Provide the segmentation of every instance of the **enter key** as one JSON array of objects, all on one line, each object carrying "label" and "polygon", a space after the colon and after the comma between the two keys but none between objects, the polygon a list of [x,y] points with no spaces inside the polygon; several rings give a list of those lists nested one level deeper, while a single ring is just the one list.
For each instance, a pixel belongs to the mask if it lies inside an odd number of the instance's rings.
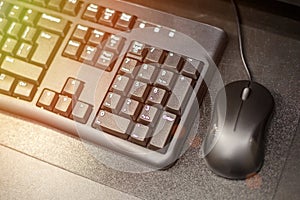
[{"label": "enter key", "polygon": [[61,37],[55,34],[43,31],[41,31],[36,41],[37,46],[35,50],[31,59],[31,61],[45,68],[48,68],[54,56],[57,49],[57,48],[60,38]]}]

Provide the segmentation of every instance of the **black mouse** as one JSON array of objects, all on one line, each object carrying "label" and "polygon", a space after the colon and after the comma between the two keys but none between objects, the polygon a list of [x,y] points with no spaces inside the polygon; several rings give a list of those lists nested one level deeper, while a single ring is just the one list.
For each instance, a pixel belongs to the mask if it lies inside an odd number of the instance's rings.
[{"label": "black mouse", "polygon": [[243,80],[230,83],[218,92],[215,102],[211,127],[210,132],[205,139],[203,145],[203,151],[205,160],[209,168],[216,174],[229,179],[244,179],[258,172],[262,166],[264,158],[264,133],[274,107],[274,101],[270,92],[263,86],[255,82]]}]

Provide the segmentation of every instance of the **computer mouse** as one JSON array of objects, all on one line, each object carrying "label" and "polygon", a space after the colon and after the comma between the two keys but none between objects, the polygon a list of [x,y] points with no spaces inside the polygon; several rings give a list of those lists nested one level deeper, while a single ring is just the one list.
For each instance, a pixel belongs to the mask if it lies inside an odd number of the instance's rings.
[{"label": "computer mouse", "polygon": [[215,173],[220,176],[231,179],[245,179],[255,174],[261,169],[264,158],[264,133],[273,110],[274,106],[274,100],[270,92],[263,86],[258,83],[251,81],[244,80],[233,82],[227,85],[218,92],[215,102],[210,132],[206,137],[202,146],[205,160],[209,168]]}]

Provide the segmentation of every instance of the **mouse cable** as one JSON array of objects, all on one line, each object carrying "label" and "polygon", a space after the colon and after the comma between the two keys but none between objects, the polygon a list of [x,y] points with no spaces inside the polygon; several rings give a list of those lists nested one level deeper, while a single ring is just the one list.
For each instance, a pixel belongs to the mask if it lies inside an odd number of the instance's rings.
[{"label": "mouse cable", "polygon": [[243,37],[241,30],[240,13],[239,15],[238,7],[235,1],[236,0],[231,0],[231,2],[233,6],[235,14],[235,16],[237,27],[238,36],[239,46],[240,55],[243,63],[243,65],[246,70],[248,77],[251,83],[253,80],[253,79],[249,68],[247,62],[245,58],[244,52]]}]

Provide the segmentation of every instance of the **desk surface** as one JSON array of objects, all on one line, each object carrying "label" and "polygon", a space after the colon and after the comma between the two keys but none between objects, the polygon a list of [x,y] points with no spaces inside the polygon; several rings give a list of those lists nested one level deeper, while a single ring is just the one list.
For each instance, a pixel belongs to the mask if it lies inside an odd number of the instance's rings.
[{"label": "desk surface", "polygon": [[[300,113],[299,95],[300,75],[300,37],[299,22],[283,17],[277,16],[254,9],[242,7],[242,15],[244,19],[245,44],[248,61],[256,81],[267,87],[274,97],[276,105],[274,115],[266,135],[266,148],[264,165],[260,173],[253,177],[242,181],[232,181],[221,178],[213,174],[206,166],[203,160],[199,155],[199,151],[209,119],[208,115],[210,102],[207,96],[202,107],[203,116],[198,120],[200,124],[196,141],[173,167],[165,171],[157,171],[145,173],[130,173],[118,171],[106,166],[93,157],[91,153],[101,154],[103,150],[92,145],[84,144],[79,140],[63,134],[56,130],[38,124],[34,122],[4,113],[0,114],[1,125],[0,130],[0,145],[17,150],[40,160],[96,182],[142,199],[272,199],[276,193],[286,161],[293,150],[291,148],[293,139],[295,136]],[[228,2],[219,1],[213,6],[201,1],[190,0],[188,5],[184,0],[169,1],[148,0],[150,1],[130,0],[146,5],[186,17],[221,27],[226,31],[229,37],[229,41],[219,66],[220,71],[225,83],[247,78],[239,56],[237,42],[236,27],[231,6]],[[14,192],[3,183],[4,178],[0,177],[0,189]],[[25,192],[29,191],[26,185],[16,185],[11,186]],[[26,165],[26,162],[18,162],[16,158],[10,165]],[[7,195],[14,198],[14,195],[0,192],[0,196]],[[1,150],[0,154],[2,159],[7,150]],[[34,183],[31,183],[31,190],[35,190]],[[90,194],[91,190],[82,190]],[[17,174],[11,173],[12,179]],[[296,186],[299,187],[299,182],[295,182]],[[39,192],[50,192],[42,190]]]}]

